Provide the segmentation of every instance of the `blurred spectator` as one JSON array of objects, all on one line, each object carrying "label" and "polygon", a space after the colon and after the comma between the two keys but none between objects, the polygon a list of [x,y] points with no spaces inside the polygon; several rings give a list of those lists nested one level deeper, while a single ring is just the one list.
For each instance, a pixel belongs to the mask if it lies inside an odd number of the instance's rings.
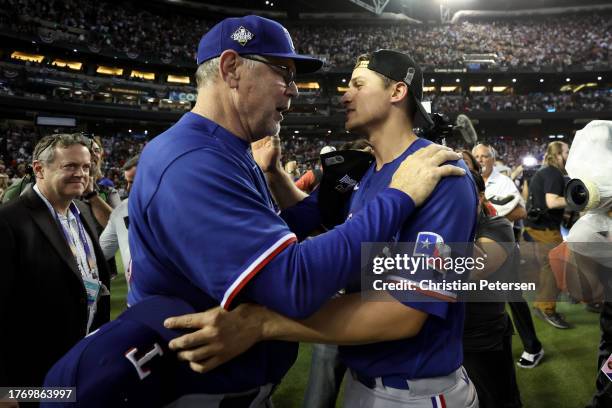
[{"label": "blurred spectator", "polygon": [[549,144],[546,153],[543,166],[535,173],[529,184],[529,197],[527,203],[528,216],[525,222],[525,228],[526,238],[540,244],[537,253],[538,261],[540,265],[539,282],[534,309],[536,315],[554,327],[561,329],[566,329],[571,327],[560,314],[556,312],[556,299],[560,292],[556,284],[550,265],[548,257],[548,251],[563,242],[560,229],[563,218],[563,210],[567,204],[564,195],[565,179],[565,164],[568,158],[569,146],[565,143],[556,141]]}]

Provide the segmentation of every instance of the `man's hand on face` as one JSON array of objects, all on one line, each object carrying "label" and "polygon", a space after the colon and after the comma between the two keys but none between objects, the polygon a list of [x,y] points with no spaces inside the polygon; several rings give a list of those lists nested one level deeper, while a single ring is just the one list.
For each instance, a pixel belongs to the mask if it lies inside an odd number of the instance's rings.
[{"label": "man's hand on face", "polygon": [[229,312],[220,307],[214,308],[204,312],[169,318],[164,322],[165,327],[171,329],[195,329],[197,330],[174,339],[169,343],[170,349],[178,352],[178,358],[190,362],[190,367],[195,371],[201,373],[209,371],[241,354],[247,350],[262,338],[262,329],[263,323],[259,317],[265,313],[265,308],[252,304],[242,304]]},{"label": "man's hand on face", "polygon": [[276,136],[268,136],[251,144],[254,159],[261,169],[265,172],[272,172],[280,170],[282,166],[280,162],[281,154],[281,149],[280,138],[277,134]]},{"label": "man's hand on face", "polygon": [[455,153],[449,148],[435,144],[431,144],[425,148],[419,150],[404,160],[393,176],[390,187],[397,189],[409,195],[417,206],[421,205],[429,196],[442,177],[453,176],[462,176],[466,173],[462,168],[449,164],[441,166],[444,162],[458,160],[462,158],[461,154]]}]

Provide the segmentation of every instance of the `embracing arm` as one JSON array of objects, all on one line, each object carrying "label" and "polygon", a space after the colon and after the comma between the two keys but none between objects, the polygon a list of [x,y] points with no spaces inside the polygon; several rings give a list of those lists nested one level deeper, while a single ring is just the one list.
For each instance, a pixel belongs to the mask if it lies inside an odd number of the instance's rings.
[{"label": "embracing arm", "polygon": [[359,293],[332,299],[315,314],[305,320],[293,320],[261,306],[253,304],[242,304],[230,313],[218,307],[205,312],[167,319],[165,323],[168,328],[190,328],[199,330],[175,339],[169,344],[172,349],[179,351],[179,358],[190,361],[192,369],[201,372],[208,371],[244,352],[258,341],[269,340],[299,341],[351,345],[366,344],[412,337],[419,333],[428,316],[426,313],[403,305],[386,293],[381,301],[364,301]]},{"label": "embracing arm", "polygon": [[384,300],[372,301],[363,300],[361,294],[352,294],[332,299],[315,314],[304,320],[292,320],[267,309],[254,307],[254,312],[262,321],[261,340],[276,340],[327,343],[343,345],[355,345],[394,340],[411,337],[418,334],[427,317],[426,313],[403,305],[386,293]]}]

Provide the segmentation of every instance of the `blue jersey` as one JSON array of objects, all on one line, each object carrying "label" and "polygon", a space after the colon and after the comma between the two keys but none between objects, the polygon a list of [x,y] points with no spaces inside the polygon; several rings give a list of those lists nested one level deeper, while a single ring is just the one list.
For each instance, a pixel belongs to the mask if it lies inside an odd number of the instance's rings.
[{"label": "blue jersey", "polygon": [[[310,315],[359,272],[361,242],[388,241],[414,208],[412,200],[405,194],[393,189],[386,189],[351,222],[315,238],[296,243],[297,239],[320,224],[315,197],[308,198],[279,216],[275,208],[263,174],[253,159],[248,143],[208,119],[190,112],[186,114],[173,126],[148,144],[140,157],[137,175],[129,200],[130,228],[129,240],[132,257],[131,287],[128,302],[134,304],[146,297],[157,294],[183,298],[198,311],[221,305],[226,308],[245,301],[261,304],[290,317],[301,318]],[[296,344],[281,342],[261,342],[239,357],[208,373],[207,389],[202,392],[217,393],[243,391],[272,382],[277,384],[295,359],[297,348]]]},{"label": "blue jersey", "polygon": [[[419,334],[412,338],[367,345],[340,347],[340,355],[347,366],[364,376],[377,377],[388,375],[399,375],[409,379],[427,378],[447,375],[463,364],[462,344],[464,313],[464,304],[456,302],[452,293],[431,291],[424,295],[431,296],[431,301],[422,302],[414,301],[402,302],[407,306],[420,310],[429,314]],[[448,243],[473,242],[477,218],[477,193],[469,172],[467,177],[449,177],[442,179],[431,195],[406,221],[396,232],[394,239],[399,242],[415,242],[418,246],[420,241],[434,237]],[[363,177],[351,199],[349,218],[353,217],[384,188],[389,184],[394,173],[405,158],[431,143],[424,139],[417,139],[403,154],[377,171],[374,164]],[[433,271],[419,271],[419,279],[426,279],[425,274]],[[453,163],[467,170],[463,161]]]}]

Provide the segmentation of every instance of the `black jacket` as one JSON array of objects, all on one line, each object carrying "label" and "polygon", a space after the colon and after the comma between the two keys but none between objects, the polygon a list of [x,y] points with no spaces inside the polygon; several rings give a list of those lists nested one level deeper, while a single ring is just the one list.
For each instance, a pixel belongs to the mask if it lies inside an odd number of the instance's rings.
[{"label": "black jacket", "polygon": [[[47,372],[53,364],[86,334],[87,320],[87,302],[84,284],[75,260],[56,221],[45,204],[35,191],[31,189],[18,198],[0,207],[0,386],[41,386]],[[93,241],[100,279],[110,291],[110,281],[108,267],[98,243],[98,238],[90,220],[80,215],[85,229]],[[110,320],[110,296],[103,296],[99,299],[92,330]],[[81,204],[77,202],[77,206],[81,209]]]}]

